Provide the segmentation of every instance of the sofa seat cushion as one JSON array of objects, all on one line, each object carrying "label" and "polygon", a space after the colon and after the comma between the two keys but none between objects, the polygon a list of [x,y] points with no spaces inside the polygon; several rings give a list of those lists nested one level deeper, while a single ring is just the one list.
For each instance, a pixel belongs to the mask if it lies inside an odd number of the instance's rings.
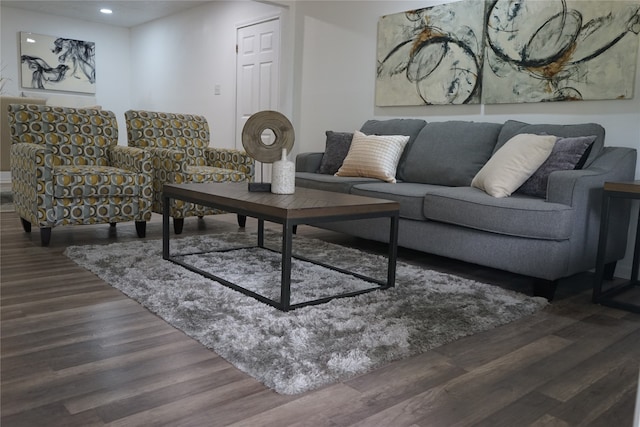
[{"label": "sofa seat cushion", "polygon": [[374,178],[358,177],[342,177],[331,175],[322,174],[310,172],[296,172],[296,178],[295,185],[301,187],[326,191],[331,191],[349,194],[351,189],[355,184],[373,182],[379,183],[380,181]]},{"label": "sofa seat cushion", "polygon": [[75,166],[64,165],[52,167],[53,194],[54,198],[77,198],[120,196],[128,197],[139,196],[142,190],[139,173],[109,166]]},{"label": "sofa seat cushion", "polygon": [[187,166],[188,182],[198,183],[215,182],[241,182],[247,180],[247,175],[243,172],[231,169],[221,168],[209,166]]},{"label": "sofa seat cushion", "polygon": [[448,121],[444,122],[432,122],[425,125],[420,132],[413,143],[407,147],[405,154],[406,161],[398,167],[398,176],[405,181],[451,186],[468,186],[477,173],[492,155],[502,124],[483,122]]},{"label": "sofa seat cushion", "polygon": [[428,192],[442,187],[426,184],[401,182],[396,184],[382,183],[378,182],[376,183],[357,184],[352,187],[351,194],[397,201],[400,203],[400,217],[403,218],[417,220],[426,220],[423,212],[424,196]]},{"label": "sofa seat cushion", "polygon": [[522,195],[516,195],[506,198],[495,198],[476,188],[470,187],[447,188],[441,187],[426,194],[424,200],[424,215],[427,219],[480,230],[494,233],[535,239],[558,240],[570,239],[574,212],[571,206],[547,202],[543,199]]}]

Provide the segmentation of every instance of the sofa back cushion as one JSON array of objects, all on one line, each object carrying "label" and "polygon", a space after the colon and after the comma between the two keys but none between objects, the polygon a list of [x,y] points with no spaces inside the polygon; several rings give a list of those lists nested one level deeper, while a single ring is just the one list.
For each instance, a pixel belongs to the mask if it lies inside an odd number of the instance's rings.
[{"label": "sofa back cushion", "polygon": [[426,124],[426,121],[421,119],[391,119],[387,120],[369,120],[364,123],[360,130],[363,133],[367,135],[404,135],[410,137],[401,156],[398,164],[398,168],[396,172],[396,177],[400,180],[404,180],[402,168],[407,154],[408,149]]},{"label": "sofa back cushion", "polygon": [[412,145],[405,150],[405,159],[402,165],[402,180],[411,182],[450,186],[468,186],[477,173],[492,155],[502,124],[482,122],[454,121],[428,123],[424,126]]},{"label": "sofa back cushion", "polygon": [[593,123],[563,125],[553,124],[530,124],[512,120],[508,120],[503,126],[499,136],[494,151],[496,151],[510,139],[515,135],[524,133],[535,134],[546,134],[564,138],[596,135],[596,139],[591,146],[588,156],[582,167],[587,168],[599,154],[604,146],[605,130],[601,125]]}]

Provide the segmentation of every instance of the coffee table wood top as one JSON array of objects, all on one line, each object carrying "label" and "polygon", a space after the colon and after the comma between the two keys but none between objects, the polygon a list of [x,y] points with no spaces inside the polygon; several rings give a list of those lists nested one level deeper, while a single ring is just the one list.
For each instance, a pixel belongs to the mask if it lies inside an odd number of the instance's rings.
[{"label": "coffee table wood top", "polygon": [[351,215],[355,216],[376,213],[391,213],[399,211],[399,203],[394,201],[382,199],[296,187],[294,194],[286,195],[280,195],[267,192],[249,192],[246,181],[239,183],[202,183],[180,184],[165,184],[163,188],[164,196],[205,204],[211,204],[218,208],[235,212],[239,211],[252,212],[281,219],[299,219]]},{"label": "coffee table wood top", "polygon": [[604,182],[604,191],[612,191],[624,193],[636,194],[640,193],[640,181],[629,181],[625,182]]}]

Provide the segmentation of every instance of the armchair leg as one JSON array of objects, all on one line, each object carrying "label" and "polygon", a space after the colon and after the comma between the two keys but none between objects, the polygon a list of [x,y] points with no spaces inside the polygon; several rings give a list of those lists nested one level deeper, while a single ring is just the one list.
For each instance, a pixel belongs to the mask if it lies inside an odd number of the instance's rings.
[{"label": "armchair leg", "polygon": [[[51,238],[51,231],[52,231],[51,227],[40,228],[41,245],[45,247],[49,245]],[[25,232],[30,233],[32,226],[30,222],[23,218],[19,218],[21,219],[22,226]]]},{"label": "armchair leg", "polygon": [[135,225],[138,237],[143,238],[146,236],[146,221],[135,221]]},{"label": "armchair leg", "polygon": [[24,218],[20,218],[24,231],[28,233],[31,232],[31,223],[25,219]]},{"label": "armchair leg", "polygon": [[110,222],[110,227],[115,228],[117,223],[113,222],[111,224]]},{"label": "armchair leg", "polygon": [[239,227],[244,228],[246,225],[246,221],[247,217],[244,215],[237,214],[237,220]]},{"label": "armchair leg", "polygon": [[41,245],[45,247],[49,245],[51,237],[51,233],[52,231],[51,227],[40,228]]},{"label": "armchair leg", "polygon": [[184,222],[184,218],[173,218],[174,230],[175,234],[177,235],[182,233],[183,229]]}]

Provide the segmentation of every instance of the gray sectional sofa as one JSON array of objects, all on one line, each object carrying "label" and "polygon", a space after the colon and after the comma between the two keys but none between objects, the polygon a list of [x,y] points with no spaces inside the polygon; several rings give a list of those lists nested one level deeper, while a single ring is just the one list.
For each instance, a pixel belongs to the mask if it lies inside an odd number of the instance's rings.
[{"label": "gray sectional sofa", "polygon": [[[395,184],[364,177],[345,177],[319,172],[325,154],[321,152],[299,154],[296,158],[296,186],[395,200],[400,202],[399,246],[533,277],[534,294],[552,299],[558,280],[594,268],[598,243],[602,188],[605,181],[629,181],[634,179],[637,153],[632,148],[604,146],[605,131],[599,124],[555,125],[531,124],[515,121],[496,123],[453,121],[428,123],[419,119],[368,120],[360,130],[367,135],[406,135],[410,137],[398,164]],[[472,179],[495,152],[514,136],[522,133],[562,137],[595,136],[595,140],[584,155],[578,169],[555,171],[549,175],[545,198],[515,192],[508,197],[493,197],[482,190],[471,186]],[[628,202],[619,201],[612,211],[612,226],[606,258],[608,276],[613,276],[616,262],[625,256],[629,218]],[[326,223],[322,227],[381,242],[388,240],[387,220],[372,220]]]}]

